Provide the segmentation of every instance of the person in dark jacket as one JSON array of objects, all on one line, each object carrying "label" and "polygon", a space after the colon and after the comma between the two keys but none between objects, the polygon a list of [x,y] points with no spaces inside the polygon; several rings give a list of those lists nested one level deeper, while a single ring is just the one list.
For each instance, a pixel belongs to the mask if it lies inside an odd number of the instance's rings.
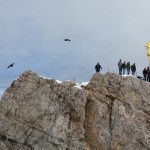
[{"label": "person in dark jacket", "polygon": [[132,75],[135,76],[136,68],[136,66],[134,62],[133,65],[131,67]]},{"label": "person in dark jacket", "polygon": [[123,75],[125,74],[126,66],[126,62],[124,61],[123,65],[122,63]]},{"label": "person in dark jacket", "polygon": [[147,81],[150,82],[150,68],[148,66],[147,69]]},{"label": "person in dark jacket", "polygon": [[144,68],[143,71],[143,76],[145,81],[147,81],[147,73],[148,73],[146,68]]},{"label": "person in dark jacket", "polygon": [[100,62],[98,62],[95,67],[96,72],[100,72],[100,69],[102,69],[101,65],[98,63]]}]

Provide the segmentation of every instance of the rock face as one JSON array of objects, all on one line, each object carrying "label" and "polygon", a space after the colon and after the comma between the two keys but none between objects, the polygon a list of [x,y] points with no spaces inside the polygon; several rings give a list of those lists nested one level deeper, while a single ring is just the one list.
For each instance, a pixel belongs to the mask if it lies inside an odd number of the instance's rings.
[{"label": "rock face", "polygon": [[150,149],[150,84],[144,81],[137,79],[133,77],[128,77],[124,78],[120,76],[113,74],[107,74],[104,76],[99,74],[95,74],[87,87],[89,94],[87,100],[85,112],[85,141],[88,143],[91,150],[146,150]]},{"label": "rock face", "polygon": [[16,79],[6,91],[3,96],[0,103],[0,150],[77,150],[150,150],[150,83],[131,77],[127,77],[125,78],[115,74],[110,74],[102,75],[98,73],[94,74],[89,84],[81,89],[75,87],[75,83],[68,81],[59,83],[52,79],[47,79],[39,76],[30,70],[20,75],[19,79]]}]

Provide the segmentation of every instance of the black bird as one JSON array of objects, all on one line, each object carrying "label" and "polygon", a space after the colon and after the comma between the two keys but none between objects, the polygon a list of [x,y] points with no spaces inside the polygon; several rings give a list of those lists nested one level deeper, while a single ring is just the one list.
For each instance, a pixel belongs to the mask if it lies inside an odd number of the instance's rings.
[{"label": "black bird", "polygon": [[69,39],[64,39],[64,41],[72,41]]},{"label": "black bird", "polygon": [[10,64],[7,68],[7,69],[11,67],[13,67],[14,63]]}]

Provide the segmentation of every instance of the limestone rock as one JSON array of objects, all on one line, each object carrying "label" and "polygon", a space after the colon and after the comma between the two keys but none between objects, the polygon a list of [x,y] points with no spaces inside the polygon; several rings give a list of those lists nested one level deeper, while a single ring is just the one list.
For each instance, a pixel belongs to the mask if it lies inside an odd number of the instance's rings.
[{"label": "limestone rock", "polygon": [[150,120],[149,122],[150,114],[150,84],[142,80],[137,79],[134,77],[128,77],[124,78],[124,77],[113,74],[108,73],[104,76],[96,73],[93,77],[89,84],[86,88],[89,90],[89,94],[88,99],[86,104],[85,121],[85,141],[88,143],[91,150],[150,150]]},{"label": "limestone rock", "polygon": [[125,78],[116,74],[108,73],[104,75],[97,73],[94,74],[88,85],[81,89],[75,87],[76,83],[69,81],[59,83],[55,80],[41,77],[33,71],[29,70],[24,73],[17,78],[5,92],[1,99],[0,106],[0,149],[10,150],[150,150],[150,84],[142,80],[131,77],[127,77]]},{"label": "limestone rock", "polygon": [[18,79],[13,82],[11,86],[7,89],[2,98],[0,105],[0,135],[1,143],[9,149],[14,150],[20,149],[25,150],[54,150],[79,149],[84,149],[84,141],[83,143],[84,135],[84,130],[83,126],[84,122],[86,98],[87,98],[87,92],[81,89],[74,88],[72,82],[66,82],[59,84],[53,79],[45,79],[39,76],[35,73],[31,71],[27,71],[21,75]]}]

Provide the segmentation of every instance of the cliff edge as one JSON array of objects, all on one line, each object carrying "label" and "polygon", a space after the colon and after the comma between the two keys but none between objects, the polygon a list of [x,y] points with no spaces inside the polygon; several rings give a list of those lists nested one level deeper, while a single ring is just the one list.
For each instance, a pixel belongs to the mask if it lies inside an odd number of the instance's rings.
[{"label": "cliff edge", "polygon": [[150,83],[144,81],[133,77],[123,77],[116,74],[108,73],[104,75],[97,73],[95,73],[87,86],[83,86],[82,89],[75,87],[76,83],[69,81],[59,83],[53,79],[50,79],[41,77],[30,69],[18,77],[5,92],[0,101],[0,149],[5,150],[82,150],[150,150]]}]

